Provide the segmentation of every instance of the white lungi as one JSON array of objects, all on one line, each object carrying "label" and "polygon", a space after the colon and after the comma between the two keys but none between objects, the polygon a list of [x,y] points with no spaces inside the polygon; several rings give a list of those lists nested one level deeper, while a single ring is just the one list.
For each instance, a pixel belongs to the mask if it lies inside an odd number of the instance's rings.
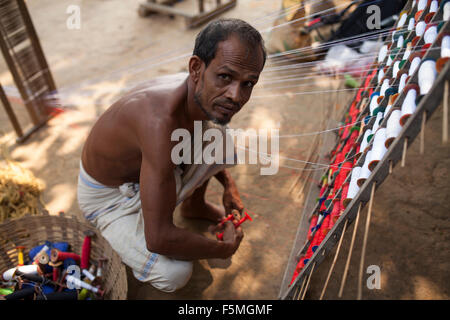
[{"label": "white lungi", "polygon": [[[84,169],[80,160],[80,172],[78,180],[78,189],[77,194],[79,206],[87,220],[96,226],[115,251],[119,254],[123,262],[131,268],[135,277],[142,282],[149,282],[156,288],[165,292],[172,292],[184,286],[192,275],[193,261],[183,261],[170,258],[147,250],[144,232],[144,227],[139,188],[139,184],[133,183],[127,183],[115,188],[103,185],[91,177]],[[184,172],[177,166],[174,171],[176,181],[177,205],[190,196],[199,187],[210,178],[227,167],[232,167],[236,162],[236,152],[234,152],[232,164],[210,164],[192,164],[185,168]],[[226,126],[221,126],[214,124],[210,121],[203,121],[203,131],[211,127],[220,129],[225,135]],[[193,149],[196,154],[202,151]]]}]

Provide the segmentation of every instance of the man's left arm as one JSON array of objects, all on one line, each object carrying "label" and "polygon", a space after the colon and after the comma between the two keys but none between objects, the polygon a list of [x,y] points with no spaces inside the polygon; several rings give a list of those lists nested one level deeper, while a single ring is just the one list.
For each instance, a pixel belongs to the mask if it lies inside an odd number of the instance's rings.
[{"label": "man's left arm", "polygon": [[230,214],[234,208],[235,209],[238,210],[241,215],[244,207],[237,188],[236,184],[228,170],[224,169],[215,175],[216,179],[221,183],[224,188],[223,201],[223,206],[224,204],[226,214]]}]

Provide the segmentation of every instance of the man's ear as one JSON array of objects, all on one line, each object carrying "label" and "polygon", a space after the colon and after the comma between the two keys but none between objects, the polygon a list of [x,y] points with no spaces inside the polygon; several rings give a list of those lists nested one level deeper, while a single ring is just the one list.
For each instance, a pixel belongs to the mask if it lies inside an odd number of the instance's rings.
[{"label": "man's ear", "polygon": [[199,81],[200,77],[204,64],[204,63],[199,57],[194,55],[194,56],[191,57],[189,61],[189,73],[192,80],[196,83]]}]

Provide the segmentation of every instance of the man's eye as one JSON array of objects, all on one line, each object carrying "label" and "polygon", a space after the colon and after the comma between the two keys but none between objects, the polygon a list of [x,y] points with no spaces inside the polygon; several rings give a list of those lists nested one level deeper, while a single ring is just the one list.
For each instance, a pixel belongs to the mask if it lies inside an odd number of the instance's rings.
[{"label": "man's eye", "polygon": [[219,74],[219,77],[223,80],[227,81],[231,80],[231,77],[229,75],[225,74]]},{"label": "man's eye", "polygon": [[245,86],[249,88],[255,87],[253,86],[256,85],[252,82],[249,81],[245,83]]}]

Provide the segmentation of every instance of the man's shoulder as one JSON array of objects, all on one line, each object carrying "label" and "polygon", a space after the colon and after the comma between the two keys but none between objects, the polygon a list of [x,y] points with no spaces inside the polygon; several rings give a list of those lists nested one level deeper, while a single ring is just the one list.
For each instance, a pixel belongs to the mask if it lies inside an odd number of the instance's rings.
[{"label": "man's shoulder", "polygon": [[156,138],[162,138],[171,134],[173,130],[179,127],[179,121],[178,117],[173,115],[177,113],[178,103],[174,97],[175,93],[170,88],[162,89],[158,89],[153,86],[142,87],[133,91],[123,97],[121,103],[123,107],[121,111],[127,119],[139,136],[144,135],[148,137],[153,136]]}]

